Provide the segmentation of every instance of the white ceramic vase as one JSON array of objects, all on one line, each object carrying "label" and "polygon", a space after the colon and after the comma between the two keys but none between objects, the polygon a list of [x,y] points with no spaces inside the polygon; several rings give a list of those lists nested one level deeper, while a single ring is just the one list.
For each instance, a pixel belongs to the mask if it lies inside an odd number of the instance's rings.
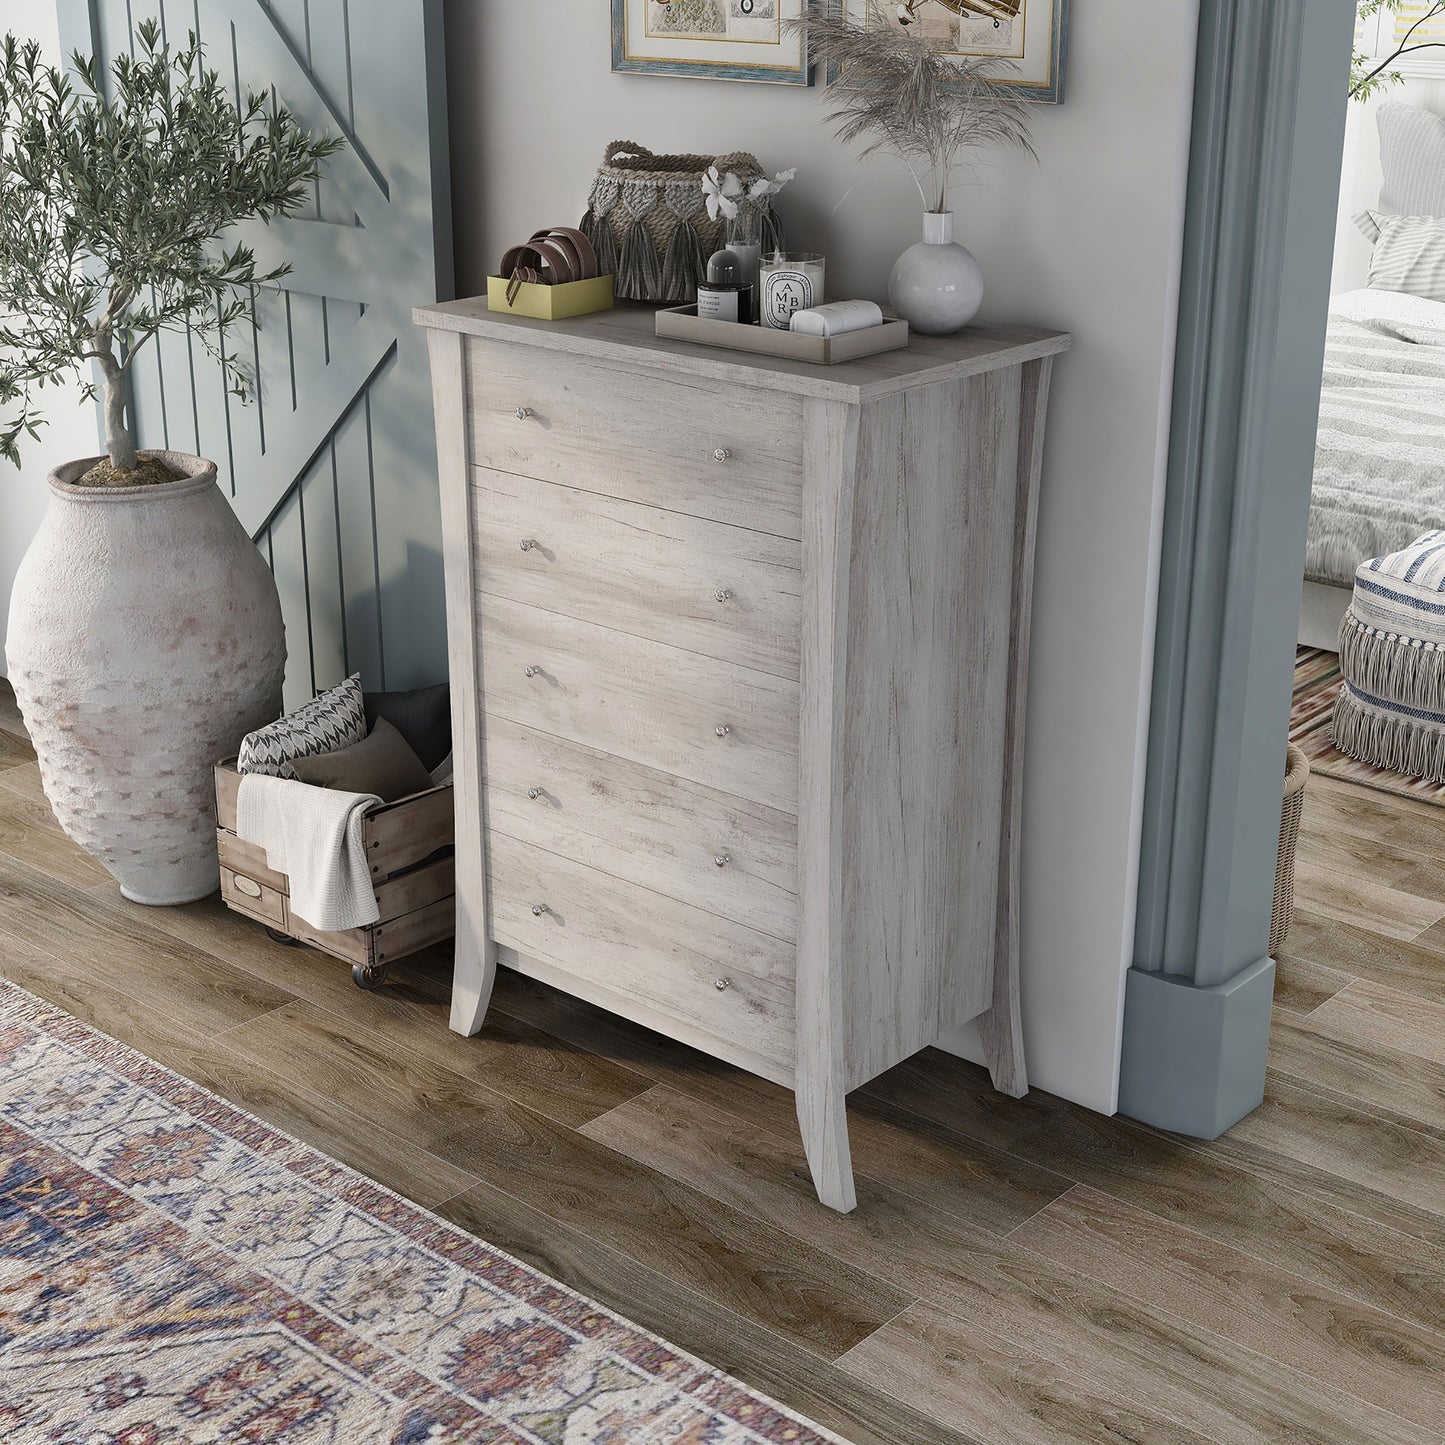
[{"label": "white ceramic vase", "polygon": [[50,473],[51,505],[14,581],[6,649],[9,676],[35,749],[46,794],[66,832],[113,874],[125,896],[143,904],[177,904],[208,895],[219,886],[212,765],[235,751],[245,733],[279,715],[285,653],[284,630],[276,587],[266,564],[215,483],[215,464],[183,453],[158,452],[183,479],[156,486],[98,489],[72,485],[97,459],[72,462]]},{"label": "white ceramic vase", "polygon": [[983,276],[977,260],[967,249],[953,241],[953,212],[926,212],[923,217],[923,240],[909,247],[897,258],[889,279],[888,294],[892,309],[915,330],[930,335],[953,334],[967,325],[977,313],[983,297]]}]

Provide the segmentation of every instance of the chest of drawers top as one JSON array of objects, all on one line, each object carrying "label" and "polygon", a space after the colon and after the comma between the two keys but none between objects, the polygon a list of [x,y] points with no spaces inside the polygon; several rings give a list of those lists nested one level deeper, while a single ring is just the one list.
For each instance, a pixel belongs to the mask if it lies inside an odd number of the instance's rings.
[{"label": "chest of drawers top", "polygon": [[731,352],[655,336],[653,307],[631,304],[558,324],[489,311],[483,298],[469,298],[414,310],[415,323],[435,330],[452,331],[596,360],[618,366],[655,370],[805,397],[856,403],[1048,357],[1069,349],[1069,334],[1045,328],[1010,324],[973,325],[960,335],[938,338],[913,333],[907,348],[826,367],[772,357]]}]

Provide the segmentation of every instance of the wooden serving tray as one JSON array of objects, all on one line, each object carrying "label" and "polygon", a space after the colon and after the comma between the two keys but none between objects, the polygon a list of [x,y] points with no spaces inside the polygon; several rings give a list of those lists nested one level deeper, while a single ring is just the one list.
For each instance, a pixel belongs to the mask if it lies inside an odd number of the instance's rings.
[{"label": "wooden serving tray", "polygon": [[910,330],[906,321],[885,321],[882,325],[829,337],[819,337],[778,329],[698,317],[696,304],[659,310],[655,315],[655,335],[718,347],[825,365],[830,365],[886,351],[907,348]]}]

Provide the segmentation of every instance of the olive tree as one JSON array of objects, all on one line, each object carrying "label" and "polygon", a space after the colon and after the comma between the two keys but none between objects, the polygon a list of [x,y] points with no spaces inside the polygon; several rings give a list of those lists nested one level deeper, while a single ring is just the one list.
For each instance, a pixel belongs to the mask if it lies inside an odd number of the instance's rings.
[{"label": "olive tree", "polygon": [[[1410,23],[1404,36],[1394,39],[1397,27],[1391,24],[1392,49],[1382,54],[1370,55],[1357,51],[1353,54],[1349,89],[1350,99],[1364,101],[1386,86],[1401,84],[1405,77],[1393,67],[1402,57],[1422,50],[1445,49],[1445,41],[1429,38],[1438,33],[1438,24],[1445,16],[1445,0],[1432,0],[1432,2],[1414,7],[1420,11]],[[1357,13],[1359,20],[1366,21],[1380,15],[1399,17],[1408,0],[1358,0]]]},{"label": "olive tree", "polygon": [[138,458],[125,413],[127,374],[147,342],[162,330],[185,330],[197,337],[225,370],[228,389],[246,398],[254,381],[221,339],[230,327],[253,316],[255,288],[281,279],[288,266],[261,272],[249,247],[223,243],[227,228],[240,221],[288,216],[301,208],[338,140],[310,132],[271,96],[252,92],[239,106],[205,59],[195,34],[173,50],[152,20],[138,27],[139,48],[117,56],[106,72],[94,58],[72,57],[73,76],[41,63],[38,46],[7,35],[0,50],[0,349],[0,456],[18,463],[20,439],[43,423],[33,396],[46,386],[79,372],[87,397],[103,389],[106,449],[114,471],[133,474]]}]

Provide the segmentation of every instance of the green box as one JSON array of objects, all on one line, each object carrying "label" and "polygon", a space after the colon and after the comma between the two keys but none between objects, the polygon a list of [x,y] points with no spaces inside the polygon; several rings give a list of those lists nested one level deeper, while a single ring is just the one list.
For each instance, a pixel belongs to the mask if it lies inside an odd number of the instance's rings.
[{"label": "green box", "polygon": [[494,275],[488,277],[488,310],[553,321],[612,309],[614,304],[613,276],[608,274],[593,278],[553,285],[522,282],[513,303],[507,301],[510,279]]}]

